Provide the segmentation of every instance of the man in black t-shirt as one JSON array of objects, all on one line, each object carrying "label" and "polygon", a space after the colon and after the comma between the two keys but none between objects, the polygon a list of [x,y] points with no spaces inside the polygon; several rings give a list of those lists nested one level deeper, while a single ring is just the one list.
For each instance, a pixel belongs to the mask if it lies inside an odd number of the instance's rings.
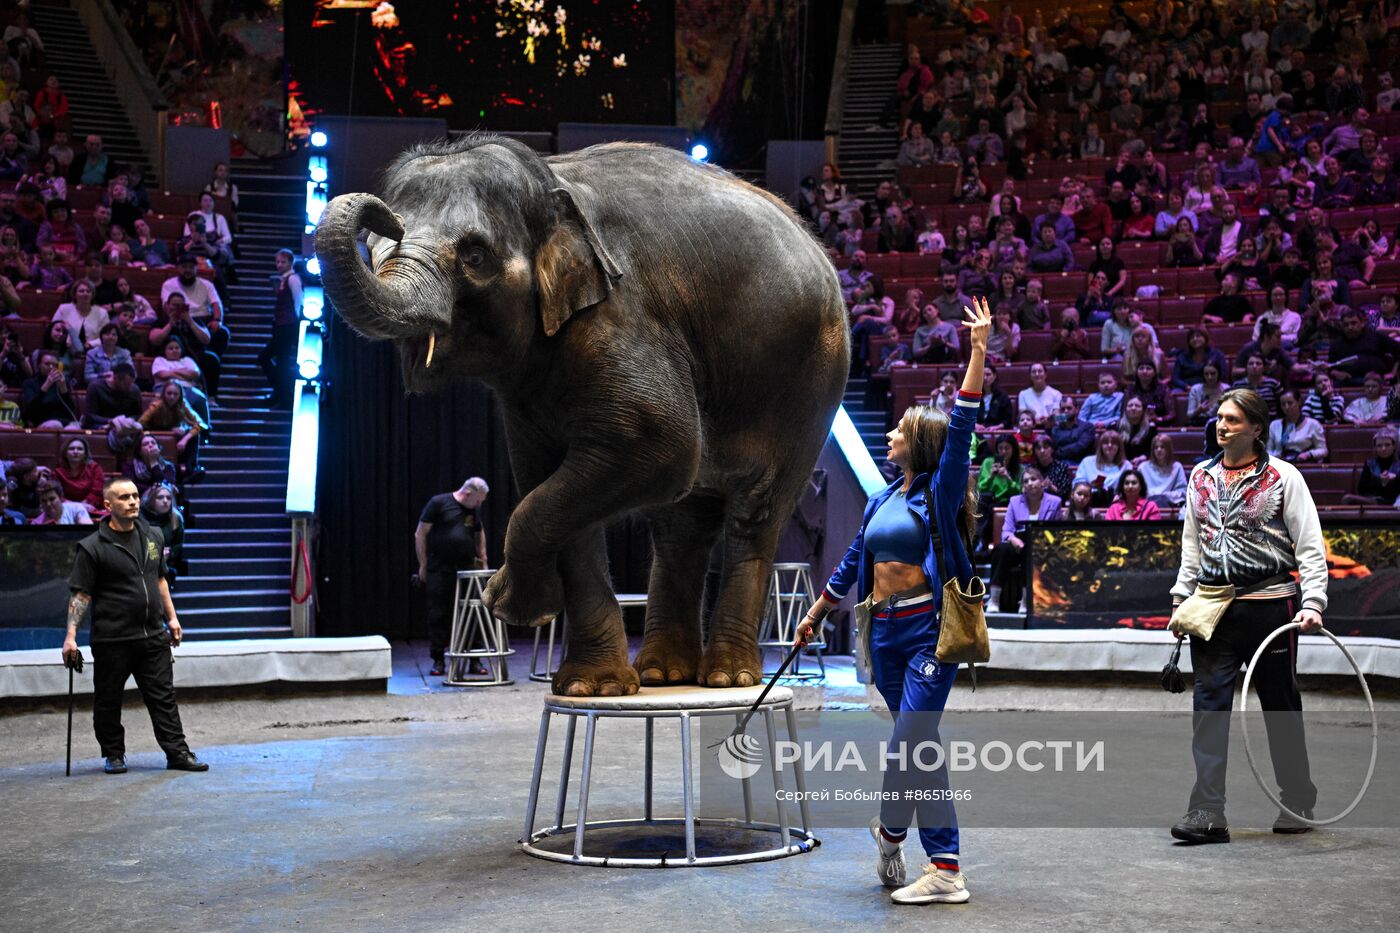
[{"label": "man in black t-shirt", "polygon": [[485,535],[479,511],[490,489],[481,477],[471,477],[456,491],[435,496],[428,501],[421,514],[414,538],[418,567],[417,578],[426,588],[427,616],[432,664],[431,676],[445,675],[444,655],[450,635],[457,570],[487,567]]},{"label": "man in black t-shirt", "polygon": [[111,513],[94,534],[78,543],[69,583],[70,593],[67,631],[61,654],[68,665],[79,655],[76,632],[91,607],[91,649],[94,666],[94,728],[104,759],[104,772],[114,774],[126,773],[124,732],[121,721],[124,685],[133,674],[149,712],[158,743],[166,753],[168,770],[207,771],[209,767],[191,752],[184,736],[174,691],[171,648],[180,644],[183,633],[168,588],[163,540],[140,516],[140,503],[136,485],[127,476],[108,477],[103,490],[104,505]]}]

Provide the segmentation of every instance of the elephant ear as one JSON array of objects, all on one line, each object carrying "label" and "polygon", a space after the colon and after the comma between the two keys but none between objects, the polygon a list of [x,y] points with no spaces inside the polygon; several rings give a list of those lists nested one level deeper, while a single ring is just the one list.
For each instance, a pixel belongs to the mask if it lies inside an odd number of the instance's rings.
[{"label": "elephant ear", "polygon": [[570,192],[562,187],[553,190],[559,221],[536,256],[534,269],[538,290],[539,309],[546,335],[553,336],[574,314],[605,300],[621,273]]}]

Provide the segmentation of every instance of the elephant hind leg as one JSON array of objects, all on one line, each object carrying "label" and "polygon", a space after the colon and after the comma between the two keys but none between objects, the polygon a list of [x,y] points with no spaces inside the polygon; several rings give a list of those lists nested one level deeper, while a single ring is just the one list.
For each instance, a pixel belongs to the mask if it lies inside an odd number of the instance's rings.
[{"label": "elephant hind leg", "polygon": [[693,494],[678,503],[646,510],[652,537],[653,552],[643,644],[634,665],[644,685],[694,683],[701,656],[700,617],[706,575],[712,550],[723,525],[723,501],[716,495]]},{"label": "elephant hind leg", "polygon": [[712,687],[745,687],[762,683],[762,657],[757,643],[759,625],[764,609],[773,559],[781,529],[793,510],[799,486],[789,477],[769,477],[760,478],[728,501],[725,525],[725,560],[721,586],[699,672],[699,683]]}]

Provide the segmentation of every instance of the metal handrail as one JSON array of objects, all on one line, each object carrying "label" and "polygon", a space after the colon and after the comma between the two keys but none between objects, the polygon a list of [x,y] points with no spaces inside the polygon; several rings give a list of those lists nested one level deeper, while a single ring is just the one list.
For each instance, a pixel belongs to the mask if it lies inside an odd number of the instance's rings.
[{"label": "metal handrail", "polygon": [[840,17],[837,46],[835,52],[827,111],[824,128],[825,160],[835,165],[839,148],[840,132],[844,111],[848,67],[851,55],[854,27],[859,0],[844,0]]},{"label": "metal handrail", "polygon": [[[103,64],[109,72],[118,96],[132,121],[138,138],[156,172],[159,186],[164,189],[166,181],[165,150],[165,135],[169,105],[117,13],[108,0],[77,0],[75,7]],[[143,101],[145,108],[133,112]]]}]

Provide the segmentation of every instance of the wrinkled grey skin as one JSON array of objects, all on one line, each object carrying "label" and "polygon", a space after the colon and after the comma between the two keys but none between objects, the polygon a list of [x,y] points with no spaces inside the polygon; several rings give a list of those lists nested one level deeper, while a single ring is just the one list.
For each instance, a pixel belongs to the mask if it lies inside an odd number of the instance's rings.
[{"label": "wrinkled grey skin", "polygon": [[[409,391],[424,391],[470,377],[493,386],[504,404],[512,463],[523,498],[509,522],[503,563],[485,593],[490,610],[511,624],[541,625],[568,610],[568,650],[553,685],[557,693],[583,696],[633,694],[640,683],[746,686],[762,681],[757,632],[777,539],[818,454],[843,391],[850,350],[837,275],[819,246],[781,202],[715,168],[699,165],[671,149],[614,143],[544,160],[511,140],[478,135],[458,142],[419,147],[402,155],[387,169],[383,200],[364,193],[336,197],[316,232],[325,288],[341,316],[362,335],[396,342]],[[606,563],[603,528],[610,518],[637,508],[649,518],[654,549],[643,647],[632,666]],[[708,644],[701,645],[699,614],[709,554],[722,533],[725,563]],[[354,239],[368,229],[373,269],[360,260]],[[425,365],[429,334],[437,335],[432,367]]]}]

